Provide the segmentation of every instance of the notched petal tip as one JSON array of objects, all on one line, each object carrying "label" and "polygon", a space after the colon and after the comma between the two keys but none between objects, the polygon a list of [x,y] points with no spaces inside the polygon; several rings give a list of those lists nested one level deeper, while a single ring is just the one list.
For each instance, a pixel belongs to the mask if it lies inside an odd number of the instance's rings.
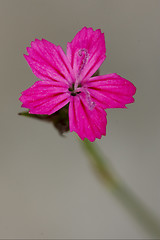
[{"label": "notched petal tip", "polygon": [[34,47],[36,42],[36,44],[42,41],[36,38],[34,39],[36,40],[31,41],[31,47]]},{"label": "notched petal tip", "polygon": [[24,58],[27,60],[28,55],[27,54],[23,54]]}]

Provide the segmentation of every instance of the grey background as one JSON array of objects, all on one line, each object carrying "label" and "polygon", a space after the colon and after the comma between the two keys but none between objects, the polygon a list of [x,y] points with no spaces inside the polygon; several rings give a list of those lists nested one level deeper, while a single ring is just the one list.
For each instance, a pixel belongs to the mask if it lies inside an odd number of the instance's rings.
[{"label": "grey background", "polygon": [[65,49],[67,41],[71,41],[75,34],[84,26],[102,29],[106,36],[107,58],[101,68],[101,74],[116,72],[134,83],[137,88],[134,104],[128,105],[128,110],[116,109],[107,110],[108,115],[107,136],[96,142],[108,157],[119,174],[136,195],[160,218],[160,191],[159,187],[160,177],[160,150],[160,129],[159,125],[160,121],[159,103],[160,89],[160,33],[159,29],[160,15],[160,1],[136,0],[97,0],[57,0],[50,1],[24,0],[0,0],[0,70],[1,74],[0,101],[0,194],[0,238],[134,238],[146,238],[150,237],[116,199],[104,187],[94,173],[86,156],[82,151],[74,134],[68,133],[65,138],[60,137],[55,129],[51,125],[21,117],[16,114],[22,110],[18,100],[21,91],[31,86],[37,79],[32,73],[23,56],[31,41],[37,38],[44,38],[56,44],[60,44]]}]

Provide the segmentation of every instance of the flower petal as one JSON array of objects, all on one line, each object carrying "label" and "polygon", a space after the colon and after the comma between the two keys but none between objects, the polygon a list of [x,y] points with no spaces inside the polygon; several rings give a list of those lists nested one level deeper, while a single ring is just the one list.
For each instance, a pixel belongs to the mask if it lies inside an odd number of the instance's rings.
[{"label": "flower petal", "polygon": [[96,138],[100,139],[102,135],[106,135],[106,123],[107,125],[106,113],[103,109],[97,106],[92,110],[91,111],[85,103],[85,99],[84,96],[79,95],[81,96],[75,96],[71,97],[70,103],[69,106],[69,118],[70,132],[75,131],[83,141],[85,137],[86,138],[88,138],[92,143]]},{"label": "flower petal", "polygon": [[22,106],[23,107],[30,109],[29,113],[36,114],[45,114],[50,115],[58,110],[64,106],[69,102],[69,98],[70,94],[67,91],[67,89],[64,83],[60,84],[58,82],[44,81],[38,81],[28,89],[22,92],[22,95],[19,100],[23,103]]},{"label": "flower petal", "polygon": [[106,108],[126,108],[125,104],[133,103],[135,98],[131,97],[135,94],[136,90],[136,87],[129,81],[124,78],[123,78],[115,73],[111,74],[109,74],[90,78],[85,84],[84,82],[84,87],[87,87],[90,94],[93,102],[94,102],[99,106],[105,109]]},{"label": "flower petal", "polygon": [[69,62],[61,47],[55,45],[48,41],[44,39],[40,40],[36,39],[35,41],[31,42],[31,47],[26,49],[29,55],[24,55],[24,56],[31,68],[34,74],[39,78],[43,80],[49,80],[58,81],[73,82],[72,77],[73,79],[72,73],[73,71]]},{"label": "flower petal", "polygon": [[67,44],[67,56],[75,73],[76,79],[78,78],[79,83],[84,79],[91,77],[96,71],[100,66],[105,59],[105,54],[106,52],[104,34],[100,32],[102,31],[98,28],[95,32],[92,28],[88,28],[84,27],[81,31],[79,31],[71,42]]}]

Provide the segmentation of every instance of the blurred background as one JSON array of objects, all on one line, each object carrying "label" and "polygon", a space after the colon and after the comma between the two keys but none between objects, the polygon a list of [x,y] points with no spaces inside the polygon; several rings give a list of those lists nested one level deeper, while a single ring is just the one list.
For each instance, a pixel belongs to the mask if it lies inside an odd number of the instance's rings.
[{"label": "blurred background", "polygon": [[65,51],[66,45],[83,26],[99,28],[105,33],[107,52],[107,58],[100,70],[100,74],[115,72],[131,81],[137,88],[134,104],[128,105],[128,109],[113,109],[107,110],[108,116],[107,135],[96,142],[110,160],[113,166],[125,182],[150,210],[160,218],[160,190],[159,186],[160,180],[160,113],[159,109],[160,83],[160,49],[159,45],[160,37],[159,25],[160,19],[160,0],[136,0],[45,0],[0,0],[0,70],[1,74],[0,101],[0,190],[1,194],[0,201],[0,238],[30,238],[49,239],[67,238],[71,239],[84,238],[96,239],[119,238],[151,238],[145,231],[110,192],[106,190],[95,174],[86,155],[82,150],[76,138],[73,133],[69,133],[64,137],[60,137],[56,129],[49,124],[19,116],[16,113],[26,109],[21,109],[21,104],[18,99],[21,92],[32,85],[37,79],[32,72],[23,56],[31,41],[37,38],[44,38],[58,45],[61,45]]}]

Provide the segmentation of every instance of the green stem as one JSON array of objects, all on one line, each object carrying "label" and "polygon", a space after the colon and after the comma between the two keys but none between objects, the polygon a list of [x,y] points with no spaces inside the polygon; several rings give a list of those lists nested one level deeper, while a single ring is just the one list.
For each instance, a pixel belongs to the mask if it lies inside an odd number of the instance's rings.
[{"label": "green stem", "polygon": [[94,144],[87,140],[82,141],[84,142],[81,141],[82,145],[87,152],[90,156],[94,167],[99,176],[101,177],[104,183],[107,188],[109,187],[110,189],[113,193],[136,218],[145,228],[147,231],[155,237],[159,239],[160,239],[160,224],[159,222],[153,215],[136,196],[130,191],[114,172],[111,168],[108,161],[102,155],[94,142]]}]

